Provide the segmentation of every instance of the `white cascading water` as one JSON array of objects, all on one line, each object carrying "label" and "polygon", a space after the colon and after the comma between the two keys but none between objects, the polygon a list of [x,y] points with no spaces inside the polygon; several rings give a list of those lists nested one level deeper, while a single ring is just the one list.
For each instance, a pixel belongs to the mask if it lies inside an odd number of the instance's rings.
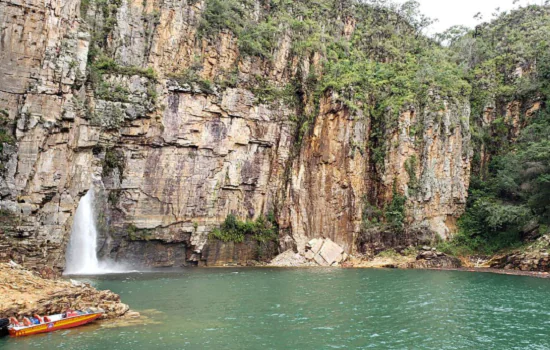
[{"label": "white cascading water", "polygon": [[110,263],[99,261],[97,255],[97,231],[95,222],[94,203],[94,191],[93,186],[80,201],[75,215],[71,233],[70,241],[67,248],[66,259],[66,268],[64,274],[69,275],[84,275],[123,272],[122,268]]}]

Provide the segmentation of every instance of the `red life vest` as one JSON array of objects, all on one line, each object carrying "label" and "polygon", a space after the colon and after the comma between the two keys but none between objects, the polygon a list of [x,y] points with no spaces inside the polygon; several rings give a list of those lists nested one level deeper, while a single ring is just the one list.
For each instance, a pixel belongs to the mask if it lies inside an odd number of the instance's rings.
[{"label": "red life vest", "polygon": [[13,324],[15,326],[19,326],[21,325],[19,321],[14,317],[10,317],[10,319],[9,319],[11,324]]}]

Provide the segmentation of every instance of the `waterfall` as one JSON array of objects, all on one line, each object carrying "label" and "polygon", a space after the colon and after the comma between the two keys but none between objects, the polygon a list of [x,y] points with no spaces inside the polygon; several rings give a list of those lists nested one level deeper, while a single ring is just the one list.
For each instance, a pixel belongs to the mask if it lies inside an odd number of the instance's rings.
[{"label": "waterfall", "polygon": [[119,272],[123,272],[124,269],[113,264],[99,261],[97,255],[97,240],[98,236],[95,222],[94,203],[94,188],[92,187],[80,201],[75,215],[71,233],[70,241],[67,248],[66,259],[66,268],[64,274],[73,275],[99,274]]}]

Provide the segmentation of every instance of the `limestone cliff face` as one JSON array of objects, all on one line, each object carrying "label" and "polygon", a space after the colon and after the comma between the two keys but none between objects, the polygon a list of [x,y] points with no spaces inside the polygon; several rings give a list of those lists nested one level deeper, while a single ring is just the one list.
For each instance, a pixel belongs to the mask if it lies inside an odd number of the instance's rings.
[{"label": "limestone cliff face", "polygon": [[[326,236],[354,253],[361,232],[366,200],[382,206],[397,193],[407,195],[407,222],[447,238],[453,233],[454,223],[463,210],[468,187],[470,160],[469,107],[467,102],[443,100],[444,108],[415,107],[403,111],[396,125],[386,129],[383,166],[374,167],[369,142],[372,126],[369,118],[344,107],[333,92],[326,93],[310,128],[300,140],[294,118],[300,109],[280,99],[265,102],[252,87],[260,76],[282,88],[292,79],[302,79],[303,71],[314,70],[318,57],[301,58],[291,53],[288,35],[282,33],[271,61],[240,55],[236,37],[224,31],[214,40],[199,39],[197,32],[205,2],[121,0],[101,9],[92,2],[68,1],[0,0],[0,108],[9,120],[14,141],[3,146],[0,189],[3,229],[0,233],[0,259],[13,259],[36,266],[39,261],[62,269],[72,221],[79,200],[92,185],[98,193],[98,221],[102,237],[100,255],[155,266],[180,266],[191,264],[241,262],[243,253],[254,260],[262,249],[249,242],[240,245],[209,241],[208,234],[231,213],[249,220],[272,211],[278,215],[281,248],[295,247],[301,251],[309,238]],[[98,42],[110,61],[100,68],[90,66],[89,58]],[[196,77],[181,79],[182,73],[192,71],[196,65],[202,67]],[[355,22],[346,18],[343,24],[345,35],[351,34]],[[91,83],[95,69],[101,69],[101,82]]]},{"label": "limestone cliff face", "polygon": [[470,158],[469,103],[459,101],[445,102],[442,110],[431,111],[427,108],[404,111],[400,116],[396,126],[385,133],[387,141],[385,149],[384,165],[379,173],[372,167],[368,143],[371,126],[367,118],[361,115],[352,116],[341,104],[334,103],[334,96],[328,96],[322,101],[320,113],[316,120],[312,133],[302,147],[300,155],[293,165],[292,181],[289,187],[288,220],[293,237],[300,250],[310,238],[322,236],[329,237],[351,252],[356,249],[369,199],[381,207],[392,199],[395,191],[407,195],[406,210],[407,224],[419,231],[430,232],[432,237],[416,237],[420,239],[431,239],[436,234],[443,238],[448,238],[456,231],[455,223],[462,213],[466,201],[470,170]]},{"label": "limestone cliff face", "polygon": [[0,107],[12,126],[9,131],[17,142],[3,148],[1,189],[3,216],[9,216],[16,230],[4,230],[1,245],[3,258],[12,257],[18,261],[44,260],[62,266],[64,248],[74,212],[80,196],[89,188],[95,162],[91,151],[84,151],[92,142],[93,133],[85,121],[71,113],[75,96],[72,87],[85,72],[90,34],[82,30],[78,13],[80,1],[1,1],[0,6],[0,21],[2,25],[0,39]]}]

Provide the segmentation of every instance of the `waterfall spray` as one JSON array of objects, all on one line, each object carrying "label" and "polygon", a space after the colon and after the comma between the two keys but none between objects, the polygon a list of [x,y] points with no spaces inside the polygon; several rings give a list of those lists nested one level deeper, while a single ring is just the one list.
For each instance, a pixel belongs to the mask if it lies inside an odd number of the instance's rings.
[{"label": "waterfall spray", "polygon": [[67,248],[65,274],[75,275],[96,274],[123,272],[122,268],[98,260],[97,253],[97,230],[95,222],[94,201],[94,189],[92,186],[85,196],[81,198],[75,215],[71,233],[70,241]]}]

